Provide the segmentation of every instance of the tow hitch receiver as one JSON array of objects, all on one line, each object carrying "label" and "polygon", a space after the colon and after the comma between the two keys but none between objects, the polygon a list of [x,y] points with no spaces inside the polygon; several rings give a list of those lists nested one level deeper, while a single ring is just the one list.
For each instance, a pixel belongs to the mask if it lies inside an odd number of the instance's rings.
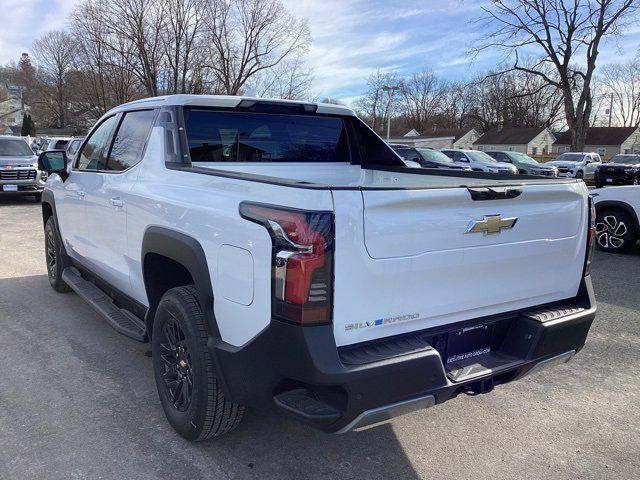
[{"label": "tow hitch receiver", "polygon": [[492,391],[494,387],[493,377],[489,377],[473,383],[469,384],[463,392],[469,395],[475,395],[488,393]]}]

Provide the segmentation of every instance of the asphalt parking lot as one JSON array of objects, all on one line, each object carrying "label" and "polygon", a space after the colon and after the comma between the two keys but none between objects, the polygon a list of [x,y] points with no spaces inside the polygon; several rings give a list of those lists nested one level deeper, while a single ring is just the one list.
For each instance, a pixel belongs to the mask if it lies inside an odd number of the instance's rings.
[{"label": "asphalt parking lot", "polygon": [[48,285],[44,260],[40,207],[27,197],[0,200],[0,479],[48,479],[119,478],[152,479],[338,478],[527,479],[640,479],[640,248],[627,257],[596,253],[592,273],[600,310],[585,348],[571,363],[532,375],[522,381],[497,387],[492,394],[475,397],[462,396],[443,405],[396,419],[392,423],[359,433],[338,436],[319,433],[279,415],[267,418],[249,411],[239,429],[226,437],[208,443],[190,444],[174,433],[166,422],[156,395],[148,346],[119,335],[74,294],[57,294]]}]

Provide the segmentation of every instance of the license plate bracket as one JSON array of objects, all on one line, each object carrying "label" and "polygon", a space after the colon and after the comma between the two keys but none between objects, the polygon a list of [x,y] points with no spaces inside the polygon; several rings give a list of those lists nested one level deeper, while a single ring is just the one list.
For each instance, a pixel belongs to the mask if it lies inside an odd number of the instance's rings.
[{"label": "license plate bracket", "polygon": [[490,353],[493,325],[487,324],[483,324],[460,329],[449,332],[447,340],[446,357],[446,364],[462,361],[471,358]]}]

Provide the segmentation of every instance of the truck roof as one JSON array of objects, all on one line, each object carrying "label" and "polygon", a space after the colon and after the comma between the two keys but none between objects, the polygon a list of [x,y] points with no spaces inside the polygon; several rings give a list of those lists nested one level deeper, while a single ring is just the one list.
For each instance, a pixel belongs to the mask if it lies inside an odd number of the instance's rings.
[{"label": "truck roof", "polygon": [[354,112],[346,106],[331,104],[299,101],[295,100],[270,99],[244,96],[216,95],[175,94],[171,95],[152,97],[133,101],[116,107],[110,111],[110,113],[143,107],[183,106],[223,107],[232,108],[238,106],[239,103],[246,100],[251,101],[257,101],[273,103],[316,105],[318,113],[329,114],[348,115],[355,116]]}]

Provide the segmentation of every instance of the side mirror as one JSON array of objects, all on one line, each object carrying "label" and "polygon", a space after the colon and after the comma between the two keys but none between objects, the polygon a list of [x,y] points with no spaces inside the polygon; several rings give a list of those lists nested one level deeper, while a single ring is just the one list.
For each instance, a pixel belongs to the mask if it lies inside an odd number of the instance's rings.
[{"label": "side mirror", "polygon": [[65,181],[68,176],[67,168],[68,160],[65,151],[61,150],[52,150],[50,151],[46,151],[41,153],[38,158],[38,168],[43,171],[45,171],[49,174],[56,173]]}]

